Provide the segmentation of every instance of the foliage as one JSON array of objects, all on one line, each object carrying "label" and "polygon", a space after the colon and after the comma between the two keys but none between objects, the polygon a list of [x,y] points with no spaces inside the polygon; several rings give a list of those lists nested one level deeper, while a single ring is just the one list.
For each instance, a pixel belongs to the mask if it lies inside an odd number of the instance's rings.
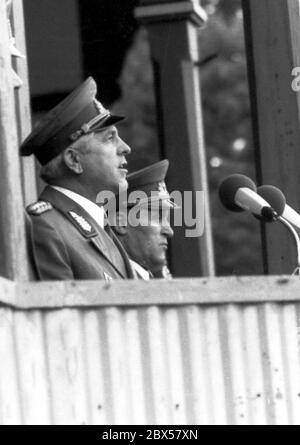
[{"label": "foliage", "polygon": [[150,55],[150,51],[148,43],[146,30],[142,28],[137,32],[131,49],[127,55],[120,81],[122,89],[122,99],[114,105],[113,109],[115,113],[124,114],[127,118],[120,127],[121,134],[129,143],[132,148],[129,167],[131,171],[141,168],[160,159],[157,132],[155,104],[154,85]]},{"label": "foliage", "polygon": [[216,261],[218,274],[259,274],[263,273],[259,222],[247,214],[233,214],[223,209],[218,199],[218,187],[221,180],[233,173],[240,173],[250,176],[255,180],[254,149],[252,139],[251,117],[250,110],[243,28],[243,16],[237,1],[227,1],[221,2],[215,14],[210,17],[209,24],[205,30],[200,36],[200,47],[207,51],[216,52],[218,56],[216,60],[202,70],[202,96],[204,112],[204,123],[208,163],[208,170]]}]

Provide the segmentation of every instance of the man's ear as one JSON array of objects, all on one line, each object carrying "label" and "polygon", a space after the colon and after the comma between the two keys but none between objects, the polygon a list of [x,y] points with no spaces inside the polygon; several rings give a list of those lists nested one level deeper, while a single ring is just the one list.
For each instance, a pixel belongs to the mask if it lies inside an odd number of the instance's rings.
[{"label": "man's ear", "polygon": [[79,175],[83,173],[83,168],[81,162],[80,154],[74,149],[70,146],[64,150],[63,155],[65,164],[70,170]]},{"label": "man's ear", "polygon": [[127,214],[123,212],[119,211],[116,213],[115,222],[115,226],[114,228],[117,234],[121,236],[125,236],[127,233]]}]

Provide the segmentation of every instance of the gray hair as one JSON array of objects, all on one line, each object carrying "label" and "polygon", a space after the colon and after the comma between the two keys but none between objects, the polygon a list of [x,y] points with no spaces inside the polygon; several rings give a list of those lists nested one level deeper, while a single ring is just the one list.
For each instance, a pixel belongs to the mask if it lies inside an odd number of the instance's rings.
[{"label": "gray hair", "polygon": [[40,172],[40,176],[46,183],[50,184],[55,180],[59,178],[63,175],[65,174],[65,165],[64,161],[63,152],[62,152],[46,164],[42,166]]},{"label": "gray hair", "polygon": [[[56,180],[66,175],[66,166],[64,160],[64,151],[58,155],[47,163],[47,164],[42,166],[40,172],[40,176],[46,183],[51,184]],[[93,134],[89,134],[82,137],[67,148],[71,148],[76,150],[81,153],[88,153],[87,142]]]}]

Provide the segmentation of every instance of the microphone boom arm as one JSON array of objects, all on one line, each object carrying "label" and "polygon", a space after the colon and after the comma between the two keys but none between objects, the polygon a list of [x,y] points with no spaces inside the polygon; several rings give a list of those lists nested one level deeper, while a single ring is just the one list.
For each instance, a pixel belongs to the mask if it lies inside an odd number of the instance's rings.
[{"label": "microphone boom arm", "polygon": [[290,232],[295,240],[297,253],[297,266],[294,271],[292,275],[300,275],[300,242],[299,237],[296,231],[292,225],[284,218],[281,216],[279,216],[278,219]]}]

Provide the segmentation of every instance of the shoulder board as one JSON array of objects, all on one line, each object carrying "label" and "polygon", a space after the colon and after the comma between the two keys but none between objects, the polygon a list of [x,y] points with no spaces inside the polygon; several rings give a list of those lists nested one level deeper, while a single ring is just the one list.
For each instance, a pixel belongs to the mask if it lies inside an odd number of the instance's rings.
[{"label": "shoulder board", "polygon": [[37,202],[30,204],[26,209],[29,214],[37,216],[42,214],[53,209],[53,207],[51,203],[50,202],[42,201],[37,201]]},{"label": "shoulder board", "polygon": [[97,236],[97,233],[94,227],[88,222],[84,216],[80,215],[74,211],[68,211],[68,216],[69,218],[81,233],[87,238],[89,238]]}]

